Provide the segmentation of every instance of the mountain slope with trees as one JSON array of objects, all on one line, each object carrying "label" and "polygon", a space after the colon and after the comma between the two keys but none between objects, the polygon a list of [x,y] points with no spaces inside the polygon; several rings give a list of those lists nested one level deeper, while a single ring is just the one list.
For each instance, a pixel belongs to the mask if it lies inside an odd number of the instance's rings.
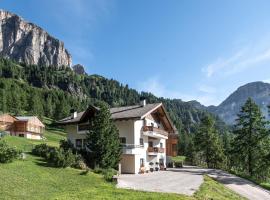
[{"label": "mountain slope with trees", "polygon": [[[199,121],[209,112],[197,108],[190,104],[178,99],[171,99],[159,98],[150,93],[142,92],[141,93],[124,85],[113,79],[107,79],[98,75],[88,75],[84,74],[80,75],[74,72],[72,69],[64,67],[58,69],[51,67],[32,65],[28,65],[5,59],[0,59],[0,93],[2,97],[0,100],[0,110],[3,112],[10,112],[17,115],[25,113],[29,113],[41,116],[45,116],[56,119],[66,117],[71,109],[81,111],[87,108],[90,103],[94,103],[101,100],[107,102],[111,107],[118,106],[131,105],[138,104],[141,97],[145,97],[149,103],[159,102],[163,102],[169,114],[177,128],[183,132],[191,133],[196,131]],[[222,130],[226,129],[226,125],[216,117],[218,128]]]}]

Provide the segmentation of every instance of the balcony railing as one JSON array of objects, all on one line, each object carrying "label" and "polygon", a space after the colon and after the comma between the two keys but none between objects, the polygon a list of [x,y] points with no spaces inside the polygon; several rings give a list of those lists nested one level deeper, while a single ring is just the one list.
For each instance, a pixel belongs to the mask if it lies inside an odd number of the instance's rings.
[{"label": "balcony railing", "polygon": [[164,148],[156,147],[148,147],[148,150],[146,150],[150,153],[164,153],[165,151],[165,149]]},{"label": "balcony railing", "polygon": [[143,145],[129,144],[121,144],[122,148],[128,149],[141,148],[143,147]]},{"label": "balcony railing", "polygon": [[151,132],[155,132],[164,136],[168,137],[168,132],[166,132],[166,131],[159,128],[158,128],[151,126],[144,126],[143,129],[144,132],[150,131]]}]

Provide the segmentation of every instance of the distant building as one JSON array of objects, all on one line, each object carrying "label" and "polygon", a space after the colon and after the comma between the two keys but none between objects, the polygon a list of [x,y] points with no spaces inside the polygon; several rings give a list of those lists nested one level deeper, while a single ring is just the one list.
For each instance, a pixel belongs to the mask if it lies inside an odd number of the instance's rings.
[{"label": "distant building", "polygon": [[34,139],[38,140],[42,139],[43,131],[44,133],[45,126],[39,119],[38,117],[34,116],[19,116],[15,117],[11,115],[7,114],[3,114],[1,115],[0,116],[0,130],[7,132],[12,136],[15,136],[24,137],[28,139]]},{"label": "distant building", "polygon": [[[115,124],[119,131],[119,137],[123,147],[121,161],[121,173],[129,173],[138,174],[142,169],[148,170],[152,167],[157,167],[161,169],[166,167],[166,158],[168,157],[177,155],[177,132],[168,115],[162,103],[148,104],[144,101],[139,105],[111,108],[110,111]],[[73,144],[77,148],[84,148],[85,144],[86,134],[89,130],[89,120],[99,109],[91,105],[86,111],[79,113],[75,112],[70,116],[59,121],[59,124],[64,125],[67,133],[67,137]]]}]

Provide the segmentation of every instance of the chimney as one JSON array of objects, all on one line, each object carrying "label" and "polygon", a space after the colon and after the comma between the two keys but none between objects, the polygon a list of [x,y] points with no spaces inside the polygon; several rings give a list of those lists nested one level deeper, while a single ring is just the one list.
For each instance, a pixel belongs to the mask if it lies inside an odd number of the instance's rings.
[{"label": "chimney", "polygon": [[76,111],[73,109],[70,110],[70,111],[72,119],[76,118],[77,116],[77,111]]},{"label": "chimney", "polygon": [[141,97],[140,100],[140,104],[142,107],[146,106],[146,99],[143,97]]}]

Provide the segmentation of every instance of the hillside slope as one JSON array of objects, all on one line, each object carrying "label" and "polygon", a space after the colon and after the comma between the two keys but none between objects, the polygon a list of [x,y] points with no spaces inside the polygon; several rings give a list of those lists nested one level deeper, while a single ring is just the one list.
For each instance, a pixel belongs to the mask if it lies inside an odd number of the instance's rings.
[{"label": "hillside slope", "polygon": [[[122,84],[115,80],[109,79],[96,75],[79,75],[69,68],[64,67],[59,69],[51,68],[35,65],[29,65],[21,64],[5,59],[0,59],[0,95],[4,97],[0,99],[0,111],[16,113],[26,112],[56,119],[60,119],[69,115],[69,111],[73,108],[79,111],[84,110],[89,104],[101,100],[106,102],[112,107],[117,106],[138,104],[141,96],[145,97],[149,103],[159,102],[163,102],[177,128],[189,132],[195,132],[196,128],[202,117],[210,113],[197,108],[191,104],[178,99],[171,99],[159,98],[150,93],[141,93]],[[220,130],[224,130],[225,125],[221,121],[217,119]]]},{"label": "hillside slope", "polygon": [[270,84],[262,82],[254,82],[246,84],[240,87],[218,106],[216,107],[214,106],[208,107],[208,111],[209,111],[217,115],[228,124],[233,124],[235,121],[237,114],[248,98],[250,97],[258,104],[266,118],[269,119],[268,108],[270,104]]},{"label": "hillside slope", "polygon": [[[71,168],[56,168],[48,166],[46,162],[41,158],[27,153],[25,160],[17,160],[11,163],[5,164],[0,164],[0,180],[4,180],[4,182],[0,188],[0,199],[26,200],[33,199],[61,199],[65,200],[70,199],[121,199],[125,200],[134,199],[164,199],[175,200],[218,199],[222,199],[226,200],[233,199],[243,199],[238,195],[208,177],[205,177],[205,181],[198,192],[193,196],[189,196],[173,194],[157,193],[120,189],[116,188],[115,184],[106,182],[101,175],[95,174],[92,172],[85,174],[85,171]],[[33,141],[25,138],[10,136],[11,137],[4,138],[10,146],[15,146],[24,151],[30,151],[30,148]],[[50,144],[56,144],[56,138],[52,139],[48,138],[47,143]],[[49,133],[57,137],[58,133]]]}]

